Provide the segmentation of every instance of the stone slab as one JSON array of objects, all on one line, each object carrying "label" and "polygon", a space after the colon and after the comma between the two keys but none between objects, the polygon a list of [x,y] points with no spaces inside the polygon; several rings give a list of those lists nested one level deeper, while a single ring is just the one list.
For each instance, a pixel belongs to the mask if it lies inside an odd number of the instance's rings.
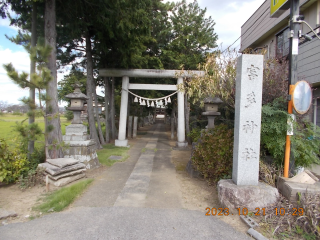
[{"label": "stone slab", "polygon": [[302,172],[300,173],[295,176],[291,178],[286,179],[286,181],[295,182],[300,183],[313,184],[317,181],[311,177],[307,172]]},{"label": "stone slab", "polygon": [[85,173],[82,173],[80,174],[68,177],[62,178],[56,181],[49,178],[48,177],[49,184],[51,184],[57,187],[61,187],[67,185],[67,184],[77,180],[85,177],[86,176]]},{"label": "stone slab", "polygon": [[87,126],[86,126],[82,124],[71,124],[67,126],[66,127],[66,135],[86,135],[87,133]]},{"label": "stone slab", "polygon": [[85,134],[83,135],[63,135],[63,141],[85,141],[89,140],[89,135]]},{"label": "stone slab", "polygon": [[249,235],[258,240],[267,240],[269,239],[265,237],[260,233],[254,229],[252,228],[250,228],[247,232]]},{"label": "stone slab", "polygon": [[8,210],[1,208],[0,209],[0,220],[5,219],[10,217],[14,217],[18,216],[16,212]]},{"label": "stone slab", "polygon": [[242,208],[246,207],[249,211],[253,211],[257,208],[263,208],[275,203],[279,197],[279,193],[277,189],[265,183],[259,182],[258,185],[245,186],[241,185],[237,185],[230,179],[226,180],[220,180],[217,185],[218,191],[218,197],[220,202],[223,206],[229,208],[230,212],[235,212],[238,207]]},{"label": "stone slab", "polygon": [[202,115],[205,116],[219,116],[222,114],[219,112],[207,111],[209,112],[202,112]]},{"label": "stone slab", "polygon": [[254,228],[259,226],[259,224],[250,217],[247,215],[240,215],[240,217],[250,228]]},{"label": "stone slab", "polygon": [[86,169],[80,169],[78,170],[73,171],[65,173],[64,173],[57,175],[54,176],[48,175],[50,179],[51,178],[53,180],[57,181],[59,179],[63,178],[68,177],[82,173],[86,171]]},{"label": "stone slab", "polygon": [[68,166],[64,168],[60,168],[52,165],[48,163],[42,163],[37,166],[40,167],[47,169],[45,171],[53,176],[64,173],[76,170],[85,168],[86,167],[85,164],[81,163],[76,164],[74,165]]},{"label": "stone slab", "polygon": [[79,161],[75,159],[71,158],[58,158],[54,159],[47,159],[46,161],[50,164],[60,168],[64,168],[64,167],[73,165],[79,163]]},{"label": "stone slab", "polygon": [[66,143],[69,144],[70,147],[77,146],[90,146],[95,145],[95,141],[91,139],[90,140],[82,141],[69,141],[65,140]]},{"label": "stone slab", "polygon": [[154,158],[156,152],[152,151],[150,152],[146,152],[141,154],[132,172],[125,185],[113,206],[125,206],[140,207],[144,207],[147,195],[147,192],[149,188],[150,178],[153,167]]},{"label": "stone slab", "polygon": [[122,156],[115,156],[113,155],[108,158],[111,160],[121,160],[122,158]]},{"label": "stone slab", "polygon": [[319,181],[319,178],[312,173],[311,171],[307,170],[304,171],[315,181]]},{"label": "stone slab", "polygon": [[311,193],[320,194],[320,182],[316,182],[313,184],[300,183],[296,182],[288,181],[288,179],[283,177],[279,177],[278,180],[278,188],[280,193],[287,199],[291,202],[296,202],[297,200],[297,193],[307,193],[305,192]]}]

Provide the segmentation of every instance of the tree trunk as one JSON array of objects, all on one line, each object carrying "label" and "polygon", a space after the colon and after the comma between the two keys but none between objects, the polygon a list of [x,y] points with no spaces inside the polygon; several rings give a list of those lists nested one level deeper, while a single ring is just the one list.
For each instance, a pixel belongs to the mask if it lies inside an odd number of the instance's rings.
[{"label": "tree trunk", "polygon": [[186,93],[184,99],[185,116],[185,126],[186,138],[189,144],[191,144],[191,140],[189,136],[190,130],[190,123],[189,125],[190,119],[190,110],[188,100],[188,96]]},{"label": "tree trunk", "polygon": [[97,149],[101,149],[102,147],[99,140],[95,124],[93,109],[92,93],[93,77],[93,65],[91,47],[91,42],[89,32],[87,32],[86,39],[86,46],[87,66],[87,88],[86,86],[87,92],[87,96],[89,99],[87,100],[87,104],[88,120],[90,132],[90,137],[95,140]]},{"label": "tree trunk", "polygon": [[48,58],[48,68],[51,72],[52,78],[53,78],[48,84],[46,91],[47,96],[46,105],[46,135],[48,144],[57,146],[58,148],[57,153],[55,149],[49,150],[50,157],[56,156],[60,158],[64,157],[63,156],[63,152],[59,147],[62,141],[62,137],[59,112],[57,97],[57,79],[56,56],[56,19],[55,0],[46,0],[45,7],[45,14],[44,18],[45,26],[45,39],[46,45],[51,46],[52,50],[51,54]]},{"label": "tree trunk", "polygon": [[109,92],[109,82],[107,77],[104,77],[105,89],[105,133],[106,143],[109,143],[110,141],[109,128]]},{"label": "tree trunk", "polygon": [[[31,47],[35,47],[36,46],[37,38],[36,32],[37,16],[37,3],[35,2],[33,2],[32,11],[32,20],[31,39]],[[30,112],[29,119],[29,124],[30,124],[34,123],[35,119],[34,111],[35,103],[35,88],[30,87],[29,94],[30,103],[29,112]],[[28,152],[29,156],[33,153],[34,149],[34,141],[29,141],[28,144]],[[31,60],[30,67],[30,82],[31,80],[31,75],[35,73],[35,62]]]},{"label": "tree trunk", "polygon": [[116,139],[116,133],[115,116],[115,79],[116,78],[112,77],[111,95],[111,129],[112,139]]},{"label": "tree trunk", "polygon": [[102,130],[101,125],[99,113],[98,104],[98,100],[96,92],[96,87],[94,83],[93,86],[93,93],[95,104],[95,110],[97,123],[98,127],[98,130],[100,142],[103,146],[105,144],[105,140],[104,139]]}]

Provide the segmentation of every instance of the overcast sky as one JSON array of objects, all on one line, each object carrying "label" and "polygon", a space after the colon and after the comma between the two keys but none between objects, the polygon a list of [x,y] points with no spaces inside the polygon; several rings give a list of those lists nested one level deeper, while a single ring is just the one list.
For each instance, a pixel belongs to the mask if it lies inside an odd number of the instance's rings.
[{"label": "overcast sky", "polygon": [[[225,48],[231,45],[234,41],[240,37],[241,33],[241,27],[262,4],[266,0],[197,0],[201,8],[207,8],[207,16],[211,16],[214,20],[216,24],[215,27],[215,31],[218,36],[218,45],[222,44],[222,48]],[[13,36],[17,34],[17,29],[13,27],[9,26],[9,21],[6,19],[0,19],[0,101],[6,101],[9,103],[16,104],[20,103],[18,100],[24,96],[28,96],[28,90],[22,90],[11,82],[2,66],[5,63],[12,63],[17,70],[21,72],[22,71],[29,72],[30,68],[30,61],[28,55],[23,48],[12,43],[6,39],[4,35]],[[239,39],[232,47],[239,49],[240,43]],[[58,74],[58,80],[62,78],[63,74]],[[194,0],[187,0],[188,3]],[[179,1],[173,0],[175,2]]]}]

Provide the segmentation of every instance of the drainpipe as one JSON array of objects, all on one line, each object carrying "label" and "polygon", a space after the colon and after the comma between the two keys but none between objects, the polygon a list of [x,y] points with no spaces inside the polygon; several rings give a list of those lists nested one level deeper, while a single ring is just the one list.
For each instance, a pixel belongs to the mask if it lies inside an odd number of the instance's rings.
[{"label": "drainpipe", "polygon": [[317,117],[317,98],[314,99],[314,105],[313,103],[314,109],[313,113],[314,112],[313,120],[314,124],[314,134],[316,131]]}]

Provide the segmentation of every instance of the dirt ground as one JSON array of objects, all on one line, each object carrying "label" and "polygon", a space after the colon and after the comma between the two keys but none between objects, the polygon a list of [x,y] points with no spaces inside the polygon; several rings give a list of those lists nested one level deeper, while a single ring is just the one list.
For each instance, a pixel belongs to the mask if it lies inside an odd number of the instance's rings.
[{"label": "dirt ground", "polygon": [[[190,151],[184,151],[172,150],[172,162],[175,164],[178,178],[180,183],[183,201],[183,207],[190,210],[195,210],[202,211],[205,215],[206,211],[207,213],[206,208],[215,208],[217,209],[221,207],[218,198],[217,191],[215,186],[209,186],[205,180],[197,178],[192,178],[185,170],[188,162],[190,158]],[[236,229],[241,232],[246,233],[249,228],[240,218],[238,215],[231,215],[227,216],[207,216],[210,217],[218,217],[219,219],[232,226]]]},{"label": "dirt ground", "polygon": [[[209,186],[205,180],[196,178],[192,178],[186,173],[185,169],[190,157],[191,149],[182,151],[174,149],[175,141],[170,141],[170,145],[172,145],[172,163],[176,166],[177,176],[180,184],[180,188],[183,200],[183,208],[191,210],[197,210],[206,213],[206,208],[217,208],[221,207],[218,200],[217,192],[215,186]],[[4,224],[27,221],[38,213],[32,211],[32,207],[39,203],[40,199],[45,195],[46,191],[45,186],[37,186],[21,191],[18,185],[10,185],[8,186],[0,185],[0,208],[16,212],[18,216],[0,221],[0,223]],[[245,233],[248,229],[247,225],[242,222],[239,216],[234,216],[230,215],[228,216],[215,216],[242,232]],[[98,169],[87,171],[87,178],[97,178],[103,171],[108,171],[108,167],[100,167]]]},{"label": "dirt ground", "polygon": [[[0,224],[5,225],[9,223],[23,222],[28,221],[37,215],[42,214],[32,210],[33,207],[40,203],[42,198],[46,195],[46,189],[45,185],[39,185],[29,188],[22,190],[20,189],[18,184],[11,184],[9,185],[0,185],[0,208],[17,213],[18,216],[0,220]],[[93,170],[87,171],[86,176],[88,178],[94,178],[99,176],[102,172],[107,170],[108,167],[102,166]],[[50,192],[59,189],[51,185],[49,190]]]}]

